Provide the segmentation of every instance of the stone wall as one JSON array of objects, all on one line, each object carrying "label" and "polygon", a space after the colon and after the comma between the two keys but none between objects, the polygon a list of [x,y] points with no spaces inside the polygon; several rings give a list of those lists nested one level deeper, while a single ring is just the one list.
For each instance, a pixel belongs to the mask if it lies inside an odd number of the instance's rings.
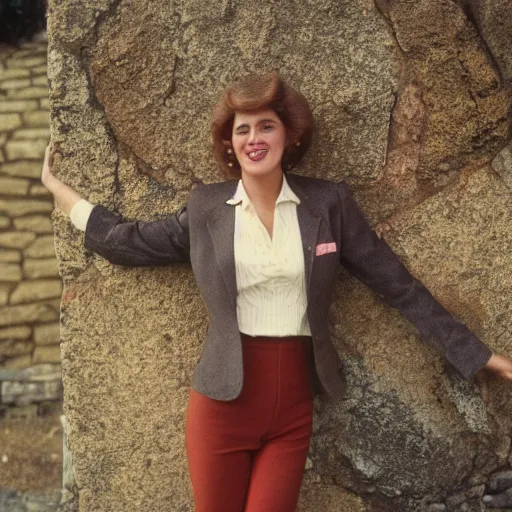
[{"label": "stone wall", "polygon": [[[101,203],[130,219],[153,220],[184,205],[194,183],[220,181],[209,150],[208,131],[210,110],[226,84],[250,71],[277,69],[310,100],[318,130],[312,149],[296,172],[335,180],[346,179],[372,224],[439,301],[493,349],[511,356],[512,227],[511,92],[512,21],[510,0],[316,0],[255,3],[241,0],[227,2],[97,1],[50,1],[49,26],[49,61],[51,124],[62,155],[55,171],[91,201]],[[485,396],[473,383],[465,382],[404,318],[344,270],[340,270],[331,317],[334,343],[343,360],[348,387],[345,399],[337,405],[318,397],[315,404],[314,433],[299,504],[301,512],[395,512],[480,510],[499,498],[483,498],[486,492],[498,493],[492,482],[511,471],[512,386],[491,378]],[[193,510],[184,446],[184,420],[190,382],[206,331],[207,317],[188,265],[148,269],[115,267],[83,248],[83,237],[62,214],[55,215],[55,228],[64,284],[61,331],[66,412],[79,512],[121,510],[129,512]]]},{"label": "stone wall", "polygon": [[9,46],[0,46],[0,368],[19,369],[42,363],[60,363],[59,340],[59,307],[62,290],[55,253],[51,216],[53,200],[39,180],[44,150],[50,139],[47,68],[47,44],[43,43],[23,43],[19,49]]}]

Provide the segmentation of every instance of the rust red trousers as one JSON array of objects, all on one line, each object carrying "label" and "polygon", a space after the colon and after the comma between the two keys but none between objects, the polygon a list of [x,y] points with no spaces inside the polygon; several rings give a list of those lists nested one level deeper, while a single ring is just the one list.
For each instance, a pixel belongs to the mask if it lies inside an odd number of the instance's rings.
[{"label": "rust red trousers", "polygon": [[209,398],[191,389],[188,402],[186,424],[186,446],[189,470],[193,488],[196,512],[295,512],[312,432],[313,398],[310,367],[307,356],[311,339],[307,337],[270,338],[242,336],[244,381],[240,396],[230,401],[222,401]]}]

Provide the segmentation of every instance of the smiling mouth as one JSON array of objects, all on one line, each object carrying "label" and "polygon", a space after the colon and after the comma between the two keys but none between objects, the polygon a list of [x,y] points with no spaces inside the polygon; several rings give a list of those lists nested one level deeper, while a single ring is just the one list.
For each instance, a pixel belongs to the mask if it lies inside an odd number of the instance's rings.
[{"label": "smiling mouth", "polygon": [[253,151],[249,153],[248,154],[249,158],[254,161],[258,161],[260,160],[267,154],[268,150],[263,149],[261,150]]}]

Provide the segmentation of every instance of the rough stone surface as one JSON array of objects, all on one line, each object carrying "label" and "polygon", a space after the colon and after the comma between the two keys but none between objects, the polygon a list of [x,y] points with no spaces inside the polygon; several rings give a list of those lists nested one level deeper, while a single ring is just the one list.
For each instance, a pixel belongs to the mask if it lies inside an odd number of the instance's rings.
[{"label": "rough stone surface", "polygon": [[[180,4],[156,2],[84,2],[50,1],[49,34],[49,75],[54,139],[65,157],[56,159],[56,172],[90,201],[101,203],[130,219],[152,220],[183,205],[194,182],[220,181],[209,153],[208,128],[211,107],[227,83],[249,71],[277,69],[311,101],[318,134],[298,173],[348,182],[370,220],[416,276],[422,280],[440,302],[494,349],[511,356],[512,199],[509,181],[488,165],[510,141],[510,91],[505,72],[512,45],[496,16],[507,1],[485,2],[485,24],[476,23],[469,0],[286,1],[259,6],[257,24],[252,2],[187,2]],[[182,264],[163,269],[129,269],[112,266],[83,249],[83,238],[62,214],[54,212],[58,256],[65,285],[62,301],[62,350],[67,419],[80,511],[193,510],[184,449],[184,417],[191,373],[199,355],[207,320],[190,269]],[[464,381],[434,348],[420,340],[413,326],[342,269],[330,317],[334,342],[343,362],[348,387],[345,399],[337,404],[318,398],[315,403],[314,433],[299,504],[301,511],[423,512],[424,496],[436,495],[428,504],[445,511],[447,499],[462,493],[458,509],[482,511],[482,499],[470,489],[485,482],[489,475],[510,463],[512,405],[506,384],[491,379],[487,405],[475,385]]]}]

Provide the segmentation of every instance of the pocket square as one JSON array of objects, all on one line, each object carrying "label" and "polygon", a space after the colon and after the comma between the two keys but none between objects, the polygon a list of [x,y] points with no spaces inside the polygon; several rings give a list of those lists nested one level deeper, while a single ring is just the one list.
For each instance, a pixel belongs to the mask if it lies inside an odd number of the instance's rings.
[{"label": "pocket square", "polygon": [[316,256],[318,256],[333,252],[336,252],[336,243],[334,242],[330,242],[332,243],[328,243],[318,244],[316,247]]}]

